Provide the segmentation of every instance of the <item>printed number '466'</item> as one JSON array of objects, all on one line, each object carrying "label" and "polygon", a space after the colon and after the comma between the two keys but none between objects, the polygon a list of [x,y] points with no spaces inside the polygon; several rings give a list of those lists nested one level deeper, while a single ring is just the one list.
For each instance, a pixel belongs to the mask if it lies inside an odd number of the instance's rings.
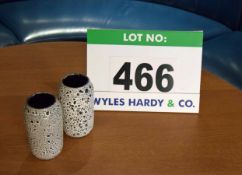
[{"label": "printed number '466'", "polygon": [[[151,65],[147,63],[142,63],[137,66],[137,67],[135,71],[135,84],[137,88],[141,91],[147,91],[151,89],[153,85],[153,77],[148,72],[144,73],[142,73],[143,69],[146,69],[146,71],[152,71],[153,69],[152,65]],[[162,92],[168,92],[173,88],[174,82],[173,77],[169,74],[163,74],[163,71],[166,70],[169,72],[174,71],[173,67],[171,65],[167,64],[161,64],[156,71],[156,75],[155,80],[157,89]],[[133,80],[129,77],[131,77],[131,63],[129,62],[125,62],[116,74],[113,79],[113,84],[116,85],[122,85],[124,86],[124,90],[129,90],[131,85],[133,85]],[[142,79],[146,79],[146,85],[142,84]],[[166,86],[162,85],[165,83],[161,83],[165,80],[167,81]],[[121,78],[122,74],[124,74],[124,78]]]}]

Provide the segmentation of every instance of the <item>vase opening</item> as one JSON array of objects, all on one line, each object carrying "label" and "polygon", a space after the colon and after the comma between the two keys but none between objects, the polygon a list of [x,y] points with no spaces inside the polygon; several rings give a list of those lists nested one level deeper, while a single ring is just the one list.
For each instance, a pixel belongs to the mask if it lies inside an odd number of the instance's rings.
[{"label": "vase opening", "polygon": [[88,78],[86,76],[79,74],[72,74],[74,75],[70,75],[63,79],[63,81],[62,81],[64,85],[72,88],[78,88],[83,86],[87,84],[88,82]]},{"label": "vase opening", "polygon": [[36,94],[30,97],[27,102],[29,106],[30,106],[37,109],[41,109],[46,108],[52,106],[55,102],[55,96],[52,95],[47,93],[40,93]]}]

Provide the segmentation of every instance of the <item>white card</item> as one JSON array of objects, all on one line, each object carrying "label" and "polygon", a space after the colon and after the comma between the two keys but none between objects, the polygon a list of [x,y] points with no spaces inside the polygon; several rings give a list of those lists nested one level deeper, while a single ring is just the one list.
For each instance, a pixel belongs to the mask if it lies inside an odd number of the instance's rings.
[{"label": "white card", "polygon": [[201,76],[202,52],[202,48],[203,32],[187,32],[165,31],[119,30],[88,30],[87,63],[87,74],[94,86],[95,92],[95,110],[102,110],[125,111],[164,112],[174,112],[199,113],[200,86]]}]

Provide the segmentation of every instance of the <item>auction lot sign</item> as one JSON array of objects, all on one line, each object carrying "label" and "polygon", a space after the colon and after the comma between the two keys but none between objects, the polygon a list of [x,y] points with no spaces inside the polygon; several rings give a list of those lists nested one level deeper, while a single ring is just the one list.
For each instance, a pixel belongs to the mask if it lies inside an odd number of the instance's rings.
[{"label": "auction lot sign", "polygon": [[175,112],[198,113],[199,111],[201,72],[202,54],[203,32],[197,31],[163,31],[141,30],[101,30],[89,29],[87,39],[87,74],[94,86],[95,92],[95,110],[130,111],[159,112]]}]

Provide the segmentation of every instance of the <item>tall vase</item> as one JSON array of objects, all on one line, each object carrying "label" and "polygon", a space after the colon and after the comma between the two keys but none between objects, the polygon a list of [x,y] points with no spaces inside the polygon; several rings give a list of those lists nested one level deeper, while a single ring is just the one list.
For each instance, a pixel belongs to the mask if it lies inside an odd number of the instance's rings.
[{"label": "tall vase", "polygon": [[40,159],[48,160],[53,158],[57,156],[61,152],[63,145],[63,117],[61,105],[57,98],[51,94],[45,93],[38,93],[28,98],[25,108],[25,123],[27,131],[28,139],[30,146],[33,155]]},{"label": "tall vase", "polygon": [[59,93],[58,97],[62,105],[63,110],[64,122],[64,130],[66,134],[72,137],[81,137],[85,136],[90,133],[93,128],[94,122],[94,91],[93,86],[89,78],[83,75],[79,74],[70,74],[63,78],[60,84]]}]

